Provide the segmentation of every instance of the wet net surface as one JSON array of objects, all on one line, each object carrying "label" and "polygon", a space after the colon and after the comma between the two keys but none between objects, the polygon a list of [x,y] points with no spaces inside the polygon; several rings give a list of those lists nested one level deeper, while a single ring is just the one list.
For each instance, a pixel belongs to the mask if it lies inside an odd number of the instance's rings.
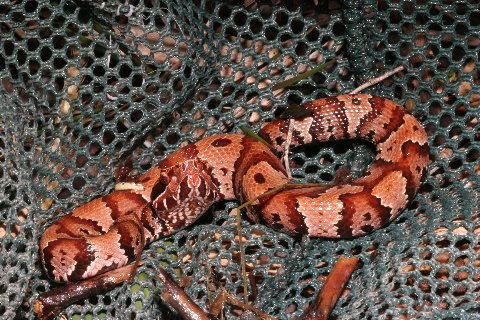
[{"label": "wet net surface", "polygon": [[[236,132],[241,124],[257,130],[263,122],[276,117],[287,105],[348,92],[368,79],[403,64],[408,69],[367,90],[403,103],[424,125],[429,135],[432,164],[418,196],[402,215],[390,225],[363,238],[337,241],[294,239],[243,219],[246,247],[247,271],[253,274],[259,292],[253,304],[265,312],[283,319],[297,317],[314,297],[340,254],[360,256],[364,266],[354,274],[332,315],[332,319],[472,319],[480,317],[480,245],[479,241],[480,103],[480,14],[478,1],[439,2],[419,1],[333,1],[319,2],[287,1],[109,1],[15,1],[0,2],[0,261],[0,319],[33,319],[32,303],[37,295],[53,287],[40,270],[38,258],[38,239],[46,225],[73,208],[114,189],[113,172],[122,159],[132,156],[135,169],[141,173],[184,144],[218,132]],[[232,294],[241,294],[240,260],[233,209],[239,205],[233,202],[215,205],[195,226],[149,245],[145,251],[135,280],[103,295],[93,297],[64,310],[69,319],[125,318],[170,318],[175,314],[156,298],[160,287],[155,277],[158,264],[166,268],[202,307],[223,287]],[[372,150],[362,142],[322,144],[298,150],[291,157],[294,177],[299,181],[332,181],[339,166],[347,164],[355,174],[362,174],[372,159]],[[274,90],[271,86],[335,58],[334,65],[284,89]],[[230,305],[225,311],[226,318],[253,317]]]}]

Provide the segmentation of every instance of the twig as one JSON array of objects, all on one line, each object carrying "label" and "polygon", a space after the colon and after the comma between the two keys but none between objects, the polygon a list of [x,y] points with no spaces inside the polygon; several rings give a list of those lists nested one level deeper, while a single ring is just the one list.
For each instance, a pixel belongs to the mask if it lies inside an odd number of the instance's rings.
[{"label": "twig", "polygon": [[258,295],[258,290],[254,275],[252,274],[254,273],[250,273],[249,272],[248,277],[252,291],[252,300],[255,301],[257,299]]},{"label": "twig", "polygon": [[212,268],[207,259],[206,263],[207,273],[206,281],[207,295],[207,302],[210,306],[212,303],[211,294],[209,288],[210,290],[210,280],[213,279],[212,270]]},{"label": "twig", "polygon": [[[197,305],[173,279],[168,274],[163,268],[159,267],[157,276],[163,285],[161,296],[164,301],[172,306],[184,320],[206,320],[211,319],[208,314]],[[238,307],[252,312],[263,319],[276,320],[277,319],[246,303],[241,302],[234,297],[223,288],[221,288],[221,291],[210,307],[210,312],[214,315],[218,316],[222,310],[226,301]]]},{"label": "twig", "polygon": [[210,314],[218,318],[220,316],[222,319],[222,312],[225,306],[226,300],[225,294],[225,290],[221,289],[221,291],[216,297],[213,302],[209,304],[209,310]]},{"label": "twig", "polygon": [[[241,263],[241,268],[243,288],[245,303],[248,303],[248,291],[247,284],[246,263],[243,241],[242,235],[241,216],[241,210],[246,207],[252,204],[259,199],[266,196],[274,194],[286,188],[290,187],[294,188],[299,187],[306,187],[306,184],[284,184],[271,189],[269,191],[265,192],[260,195],[241,204],[237,209],[236,216],[237,232],[239,239],[239,247]],[[312,184],[312,186],[318,186],[318,184]]]},{"label": "twig", "polygon": [[350,92],[350,94],[355,94],[362,91],[363,90],[380,82],[396,73],[401,72],[399,71],[405,70],[405,67],[402,65],[398,67],[390,71],[389,71],[378,77],[371,79]]},{"label": "twig", "polygon": [[241,211],[240,207],[238,207],[236,216],[237,232],[239,239],[238,238],[239,243],[239,247],[241,262],[241,268],[243,287],[244,299],[246,305],[248,302],[248,292],[247,283],[246,264],[245,253],[243,243],[242,233],[241,218]]},{"label": "twig", "polygon": [[[291,179],[291,170],[289,164],[289,152],[293,134],[294,124],[294,119],[290,119],[289,124],[288,131],[284,148],[283,160],[285,168],[286,169],[288,178]],[[363,84],[350,92],[350,94],[355,94],[363,90],[380,82],[396,73],[398,73],[406,68],[402,65],[378,77],[372,79]],[[333,61],[329,61],[325,65],[330,63]],[[285,84],[286,80],[285,82],[280,84]]]},{"label": "twig", "polygon": [[269,190],[270,191],[265,192],[258,196],[243,203],[237,208],[239,211],[244,208],[248,206],[253,204],[256,201],[264,197],[278,192],[286,188],[292,184],[284,184],[279,186],[278,186]]},{"label": "twig", "polygon": [[171,305],[180,315],[182,319],[189,320],[208,320],[210,319],[207,313],[200,308],[185,292],[168,274],[163,268],[159,267],[157,276],[163,285],[161,292],[161,296],[164,301]]},{"label": "twig", "polygon": [[237,208],[236,216],[237,232],[239,239],[239,247],[241,262],[241,266],[243,287],[245,302],[246,304],[248,301],[248,291],[247,284],[246,263],[243,241],[242,235],[241,218],[241,210],[246,207],[252,204],[261,198],[274,194],[283,190],[287,188],[295,188],[318,187],[322,187],[325,185],[317,184],[298,184],[288,183],[273,188],[263,193],[258,196],[243,203]]},{"label": "twig", "polygon": [[240,210],[248,206],[253,204],[256,201],[264,197],[272,195],[286,189],[312,188],[325,188],[332,185],[331,183],[286,183],[273,188],[261,194],[256,197],[245,202],[240,205],[237,209]]},{"label": "twig", "polygon": [[310,305],[306,312],[298,320],[327,320],[351,275],[359,266],[359,259],[355,257],[347,258],[342,256],[338,260],[333,269],[327,278],[320,292],[314,301]]},{"label": "twig", "polygon": [[284,147],[283,161],[287,174],[288,179],[290,180],[292,176],[291,175],[291,171],[289,163],[289,159],[290,147],[293,135],[294,125],[295,121],[294,119],[290,119],[289,121],[289,125],[286,140]]},{"label": "twig", "polygon": [[229,293],[224,290],[223,289],[221,294],[222,294],[224,299],[228,302],[232,304],[245,310],[251,311],[252,312],[256,315],[262,319],[277,320],[279,319],[263,312],[255,307],[251,305],[243,303],[242,302],[238,300]]},{"label": "twig", "polygon": [[111,290],[125,281],[131,279],[134,274],[136,266],[131,264],[118,269],[115,269],[111,271],[77,283],[70,283],[41,294],[34,304],[34,311],[37,315],[37,319],[41,320],[54,318],[63,308],[89,296],[105,292]]}]

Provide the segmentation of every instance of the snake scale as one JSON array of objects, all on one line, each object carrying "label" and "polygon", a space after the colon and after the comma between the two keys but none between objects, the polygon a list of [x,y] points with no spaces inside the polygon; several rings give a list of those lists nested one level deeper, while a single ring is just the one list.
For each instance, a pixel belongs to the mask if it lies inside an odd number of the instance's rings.
[{"label": "snake scale", "polygon": [[[75,282],[121,267],[137,259],[146,245],[157,238],[169,235],[192,224],[215,202],[236,199],[243,202],[257,198],[247,210],[248,217],[255,222],[265,224],[276,230],[295,236],[307,235],[312,237],[345,238],[361,236],[385,225],[397,216],[415,195],[429,162],[429,151],[426,132],[417,120],[396,103],[384,98],[362,94],[317,99],[301,106],[310,113],[303,118],[294,120],[292,147],[319,141],[346,139],[362,139],[371,142],[377,150],[376,158],[364,176],[350,182],[329,186],[306,186],[302,188],[287,189],[257,199],[261,194],[290,182],[280,160],[272,149],[254,138],[239,134],[222,134],[210,136],[176,151],[134,181],[144,189],[116,191],[82,205],[59,219],[46,229],[40,241],[40,252],[44,269],[49,277],[56,282]],[[259,133],[278,153],[283,150],[290,120],[278,119],[264,125]]]}]

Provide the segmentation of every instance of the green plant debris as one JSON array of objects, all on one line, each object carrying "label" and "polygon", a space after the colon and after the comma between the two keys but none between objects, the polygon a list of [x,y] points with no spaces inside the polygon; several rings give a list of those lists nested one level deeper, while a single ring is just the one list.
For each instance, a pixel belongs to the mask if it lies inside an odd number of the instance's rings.
[{"label": "green plant debris", "polygon": [[271,148],[272,146],[266,141],[261,137],[246,126],[241,125],[240,128],[244,134],[257,140],[261,142],[267,146]]},{"label": "green plant debris", "polygon": [[286,80],[276,84],[272,87],[274,89],[272,90],[277,90],[282,89],[297,83],[303,80],[312,76],[318,72],[323,70],[329,67],[334,64],[337,60],[331,60],[329,61],[324,63],[310,70],[300,74],[292,78],[290,78]]}]

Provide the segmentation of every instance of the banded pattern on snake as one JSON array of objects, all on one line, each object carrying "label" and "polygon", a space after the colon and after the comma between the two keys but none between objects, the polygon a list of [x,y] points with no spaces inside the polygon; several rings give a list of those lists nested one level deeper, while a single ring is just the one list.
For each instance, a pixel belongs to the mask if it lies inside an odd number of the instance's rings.
[{"label": "banded pattern on snake", "polygon": [[[254,199],[268,191],[290,182],[279,159],[269,147],[250,137],[239,134],[221,134],[208,137],[174,152],[133,182],[143,186],[143,190],[117,191],[84,204],[56,221],[46,230],[40,241],[40,251],[44,268],[49,277],[56,282],[75,282],[121,267],[139,258],[144,246],[159,237],[171,234],[192,224],[216,201],[236,199],[242,202]],[[362,94],[317,99],[302,106],[311,114],[294,122],[292,147],[313,142],[346,139],[364,139],[376,146],[377,156],[364,177],[339,185],[286,189],[258,199],[248,209],[248,217],[256,222],[263,223],[275,229],[295,236],[306,235],[313,237],[344,238],[360,236],[383,226],[396,217],[414,197],[429,162],[429,151],[426,132],[418,121],[397,104],[384,98]],[[276,120],[265,125],[259,134],[279,152],[284,148],[289,120]]]}]

